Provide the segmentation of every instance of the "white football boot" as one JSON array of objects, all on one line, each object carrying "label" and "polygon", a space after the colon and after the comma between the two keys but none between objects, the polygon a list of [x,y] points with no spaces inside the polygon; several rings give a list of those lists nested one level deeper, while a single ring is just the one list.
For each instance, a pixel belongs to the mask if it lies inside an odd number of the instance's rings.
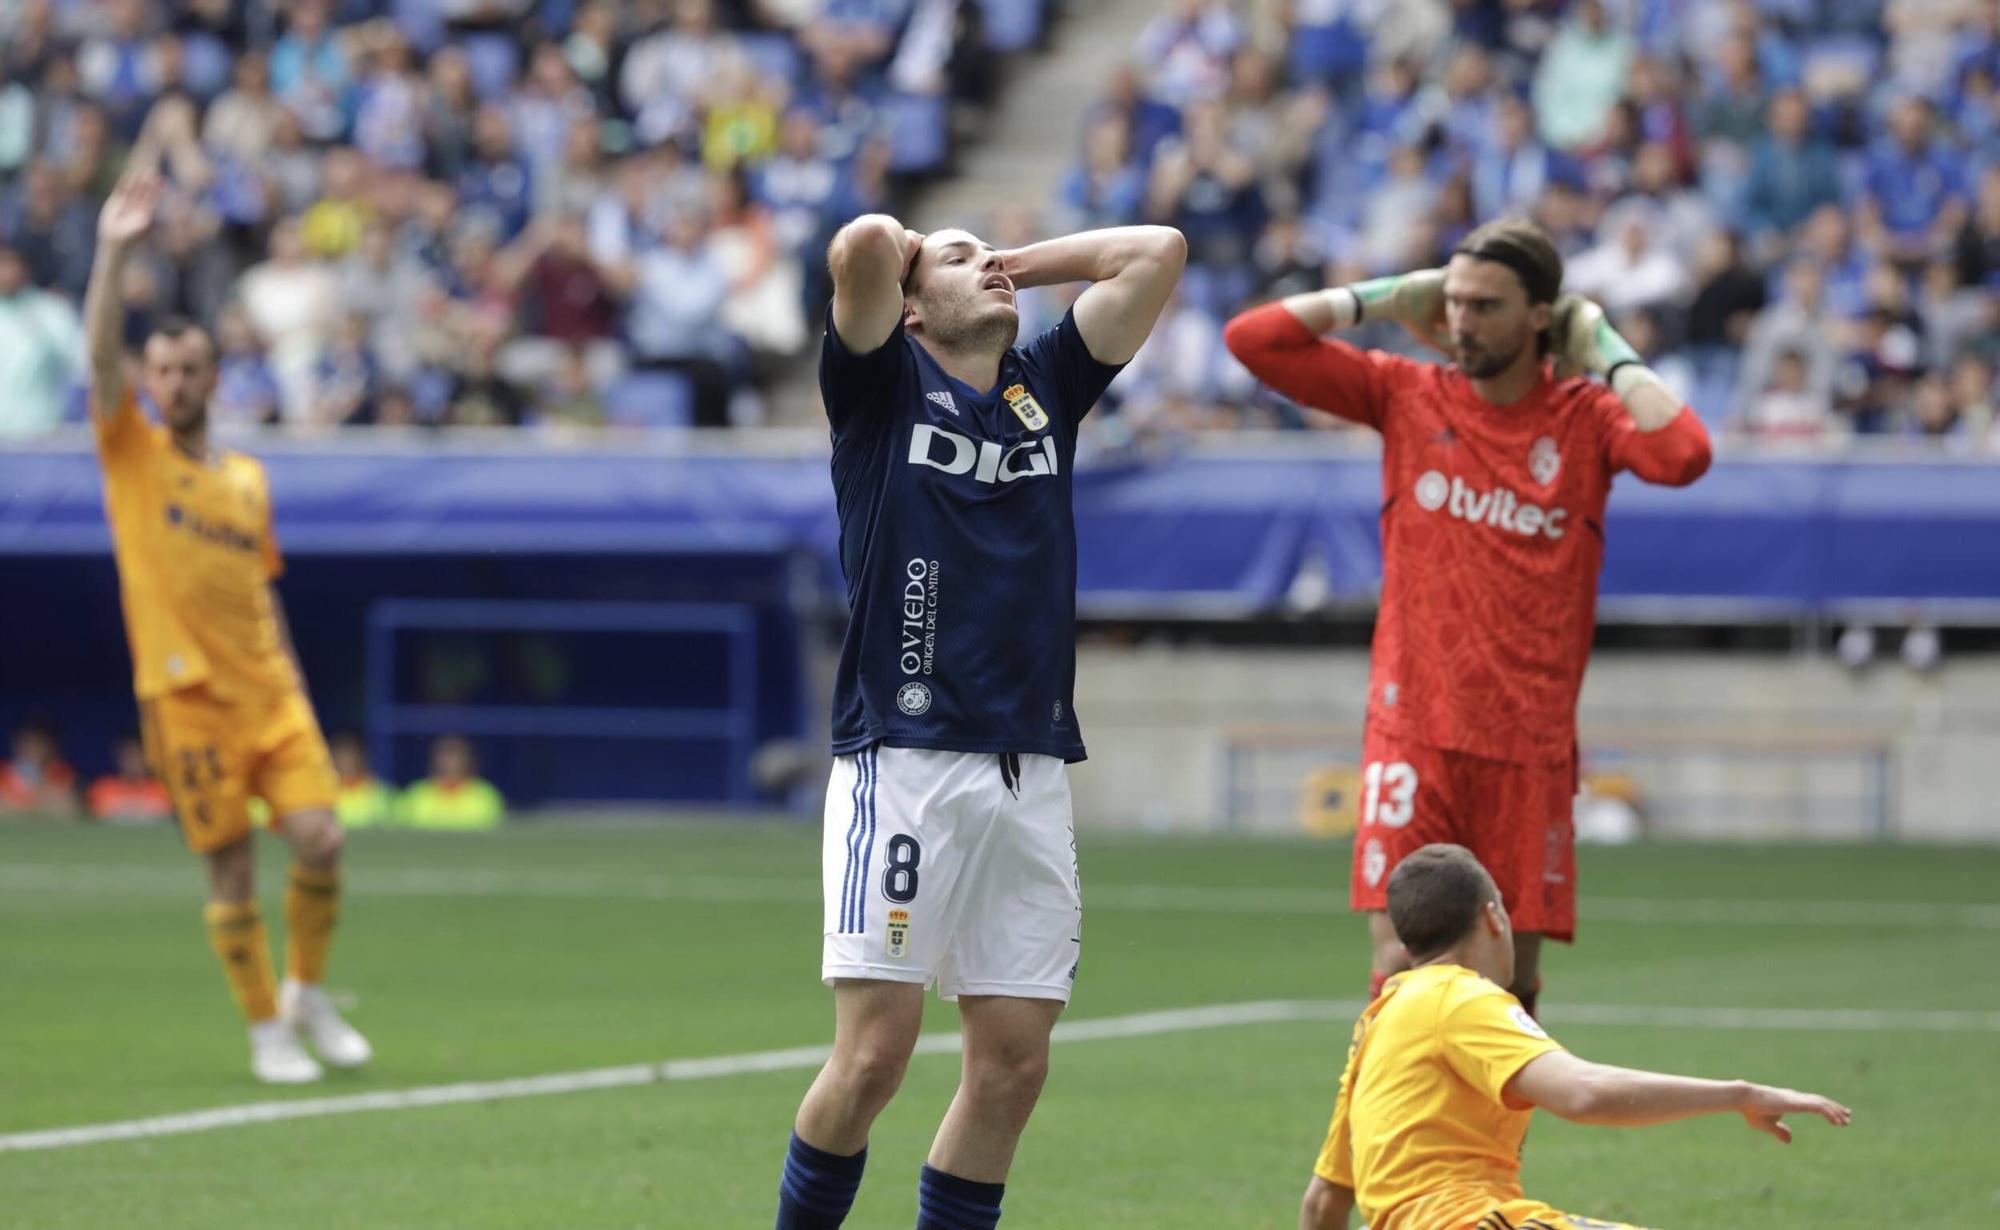
[{"label": "white football boot", "polygon": [[287,979],[281,985],[279,997],[279,1019],[288,1023],[299,1037],[309,1044],[327,1065],[341,1069],[359,1068],[372,1058],[372,1047],[363,1036],[343,1019],[322,987]]},{"label": "white football boot", "polygon": [[306,1051],[289,1023],[280,1016],[249,1025],[252,1073],[260,1082],[285,1085],[313,1083],[321,1080],[324,1074],[321,1065]]}]

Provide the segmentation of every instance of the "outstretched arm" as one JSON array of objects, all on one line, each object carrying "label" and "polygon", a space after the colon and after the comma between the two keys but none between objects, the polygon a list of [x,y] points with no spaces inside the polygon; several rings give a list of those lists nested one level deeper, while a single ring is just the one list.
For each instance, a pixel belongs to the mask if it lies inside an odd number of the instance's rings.
[{"label": "outstretched arm", "polygon": [[98,244],[84,300],[84,323],[90,372],[89,402],[94,415],[107,417],[116,413],[125,402],[126,386],[119,282],[128,253],[150,226],[164,187],[160,176],[151,170],[133,170],[121,177],[102,209],[98,227]]},{"label": "outstretched arm", "polygon": [[846,350],[858,355],[876,351],[889,337],[904,314],[903,283],[921,247],[923,236],[888,215],[872,214],[853,219],[836,234],[829,248],[828,261],[834,285],[832,313],[834,328]]},{"label": "outstretched arm", "polygon": [[1100,363],[1115,366],[1129,362],[1144,343],[1177,284],[1187,259],[1186,241],[1178,230],[1161,226],[1129,226],[1081,232],[1001,253],[1002,269],[1017,289],[1079,281],[1091,282],[1072,308],[1076,326],[1091,356]]},{"label": "outstretched arm", "polygon": [[1851,1110],[1821,1096],[1741,1081],[1719,1081],[1676,1076],[1594,1063],[1557,1049],[1531,1060],[1506,1083],[1505,1094],[1511,1100],[1533,1104],[1574,1122],[1606,1126],[1644,1126],[1670,1122],[1701,1115],[1733,1112],[1741,1114],[1751,1127],[1789,1144],[1792,1133],[1781,1117],[1787,1114],[1816,1114],[1835,1126],[1846,1126],[1851,1121]]}]

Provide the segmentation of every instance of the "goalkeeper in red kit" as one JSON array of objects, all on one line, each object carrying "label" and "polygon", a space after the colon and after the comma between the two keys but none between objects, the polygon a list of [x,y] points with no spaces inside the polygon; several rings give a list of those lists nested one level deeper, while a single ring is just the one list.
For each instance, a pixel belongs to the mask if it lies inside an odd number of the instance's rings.
[{"label": "goalkeeper in red kit", "polygon": [[[1295,296],[1245,312],[1226,326],[1227,346],[1259,379],[1297,402],[1370,427],[1383,435],[1383,593],[1374,639],[1363,756],[1363,796],[1351,878],[1351,905],[1369,913],[1374,989],[1410,963],[1384,912],[1386,880],[1404,856],[1433,841],[1466,845],[1495,876],[1517,935],[1513,992],[1534,1012],[1542,937],[1573,939],[1576,895],[1571,810],[1577,783],[1576,704],[1592,640],[1607,498],[1614,476],[1628,470],[1648,482],[1682,487],[1700,478],[1712,459],[1707,432],[1588,300],[1561,293],[1562,259],[1540,227],[1521,219],[1481,226],[1457,247],[1448,266]],[[1455,360],[1443,367],[1357,347],[1323,335],[1379,318],[1393,320]]]}]

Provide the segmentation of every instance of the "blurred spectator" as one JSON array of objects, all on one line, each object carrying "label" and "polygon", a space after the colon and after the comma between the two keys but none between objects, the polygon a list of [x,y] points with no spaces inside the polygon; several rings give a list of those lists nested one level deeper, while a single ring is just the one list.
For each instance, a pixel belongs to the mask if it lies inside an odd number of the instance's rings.
[{"label": "blurred spectator", "polygon": [[707,80],[734,45],[734,37],[717,28],[713,0],[673,0],[671,23],[631,43],[619,72],[619,96],[626,110],[635,117],[635,132],[641,142],[649,145],[693,135],[694,104]]},{"label": "blurred spectator", "polygon": [[2000,425],[1996,425],[1996,400],[2000,400],[2000,384],[1996,384],[1996,373],[2000,368],[1993,358],[1977,354],[1969,354],[1960,358],[1950,373],[1950,394],[1957,417],[1973,440],[1984,441],[1987,452],[2000,451]]},{"label": "blurred spectator", "polygon": [[423,122],[429,174],[449,182],[456,183],[470,158],[473,146],[473,118],[479,106],[466,56],[460,48],[453,46],[442,49],[431,59]]},{"label": "blurred spectator", "polygon": [[1635,48],[1631,38],[1613,25],[1601,0],[1579,0],[1537,63],[1533,85],[1533,98],[1540,136],[1551,146],[1564,150],[1579,148],[1600,138],[1608,112],[1621,96]]},{"label": "blurred spectator", "polygon": [[1912,263],[1952,242],[1968,217],[1962,159],[1935,136],[1933,104],[1920,96],[1899,99],[1891,113],[1889,139],[1877,143],[1867,156],[1866,193],[1861,212],[1862,233],[1872,247]]},{"label": "blurred spectator", "polygon": [[0,237],[28,262],[29,281],[80,303],[95,248],[95,220],[87,206],[77,199],[54,165],[41,159],[28,165],[15,192],[0,197]]},{"label": "blurred spectator", "polygon": [[1490,139],[1481,143],[1474,160],[1473,179],[1475,201],[1483,218],[1497,218],[1522,211],[1539,197],[1546,186],[1569,171],[1562,160],[1535,136],[1533,114],[1525,100],[1508,94],[1497,104],[1492,116],[1493,132]]},{"label": "blurred spectator", "polygon": [[84,91],[107,108],[116,128],[128,139],[136,135],[153,98],[161,92],[164,83],[158,48],[149,40],[144,0],[110,0],[99,7],[107,19],[104,30],[86,39],[78,50],[78,67]]},{"label": "blurred spectator", "polygon": [[517,155],[512,128],[506,110],[494,102],[479,107],[473,128],[473,153],[457,177],[460,209],[470,216],[483,217],[498,227],[501,239],[510,239],[519,234],[529,219],[533,197],[533,183],[528,165]]},{"label": "blurred spectator", "polygon": [[365,43],[367,68],[355,91],[353,138],[355,149],[377,167],[393,170],[418,170],[424,165],[427,151],[425,141],[424,83],[418,75],[410,48],[392,25],[382,24],[375,27]]},{"label": "blurred spectator", "polygon": [[627,326],[637,366],[680,371],[690,376],[695,388],[695,424],[705,426],[727,426],[730,374],[737,360],[738,345],[723,322],[722,314],[730,293],[729,276],[716,252],[706,243],[708,220],[698,211],[684,211],[670,220],[663,242],[637,256],[627,290],[631,306]]},{"label": "blurred spectator", "polygon": [[114,754],[115,771],[92,782],[84,797],[88,813],[95,819],[106,822],[156,822],[171,819],[172,805],[167,789],[151,772],[139,739],[129,737],[118,740]]},{"label": "blurred spectator", "polygon": [[1781,92],[1772,100],[1768,115],[1769,131],[1757,140],[1745,202],[1744,226],[1761,248],[1772,248],[1777,236],[1801,225],[1817,208],[1838,202],[1840,194],[1837,162],[1832,145],[1810,132],[1810,111],[1803,95],[1794,90]]},{"label": "blurred spectator", "polygon": [[806,342],[806,326],[800,307],[802,286],[798,265],[789,252],[781,250],[771,214],[750,196],[743,171],[739,168],[710,174],[707,207],[714,222],[707,241],[730,284],[722,315],[723,324],[754,353],[774,356],[797,352]]},{"label": "blurred spectator", "polygon": [[521,335],[506,343],[498,359],[499,369],[508,379],[522,386],[543,386],[568,370],[573,356],[589,374],[588,387],[601,390],[620,373],[624,361],[617,330],[619,304],[611,280],[590,253],[583,219],[573,213],[541,218],[502,255],[501,281],[518,290]]},{"label": "blurred spectator", "polygon": [[1955,241],[1954,251],[1962,284],[1983,289],[1990,295],[2000,294],[2000,161],[1989,166],[1980,179],[1976,210],[1970,212]]},{"label": "blurred spectator", "polygon": [[216,391],[210,402],[212,421],[218,425],[263,425],[279,422],[282,414],[282,395],[256,330],[241,303],[229,303],[218,316],[216,337],[220,356]]},{"label": "blurred spectator", "polygon": [[324,349],[313,364],[311,398],[306,420],[314,426],[335,427],[369,421],[373,413],[372,397],[377,383],[377,369],[369,347],[369,326],[366,317],[351,311],[342,314]]},{"label": "blurred spectator", "polygon": [[281,408],[287,420],[305,421],[312,405],[312,370],[331,331],[338,310],[338,285],[333,272],[306,254],[297,220],[287,217],[272,229],[269,259],[245,271],[239,286],[240,299],[252,325],[269,344],[269,364],[281,392]]},{"label": "blurred spectator", "polygon": [[380,826],[394,823],[396,819],[396,800],[393,790],[374,775],[368,764],[362,741],[354,734],[339,734],[331,740],[331,752],[338,781],[335,809],[341,826],[350,828]]},{"label": "blurred spectator", "polygon": [[1824,282],[1821,267],[1809,258],[1796,259],[1787,272],[1782,298],[1757,314],[1749,328],[1742,365],[1739,400],[1746,407],[1757,403],[1772,385],[1779,354],[1790,354],[1799,359],[1804,372],[1800,390],[1820,402],[1831,404],[1839,355],[1832,338],[1833,327],[1824,303]]},{"label": "blurred spectator", "polygon": [[306,210],[299,221],[299,234],[306,251],[316,258],[334,260],[344,257],[358,246],[363,232],[374,214],[373,195],[368,163],[354,149],[336,148],[327,152],[322,164],[321,190],[319,199]]},{"label": "blurred spectator", "polygon": [[1687,290],[1687,269],[1682,259],[1659,242],[1660,219],[1658,213],[1644,202],[1634,201],[1608,212],[1602,229],[1608,239],[1570,262],[1565,273],[1565,287],[1597,300],[1613,315],[1632,309],[1677,302]]},{"label": "blurred spectator", "polygon": [[367,323],[373,356],[385,374],[405,379],[417,365],[421,310],[434,284],[415,254],[399,249],[389,221],[377,217],[364,226],[356,249],[345,258],[336,273],[336,294],[342,308],[360,315]]},{"label": "blurred spectator", "polygon": [[272,90],[298,120],[305,134],[314,141],[327,142],[340,138],[346,127],[350,90],[353,84],[351,58],[342,33],[330,27],[331,0],[294,0],[284,8],[287,32],[274,43],[269,60]]},{"label": "blurred spectator", "polygon": [[269,66],[264,54],[255,50],[244,53],[235,64],[232,88],[211,103],[204,120],[203,140],[214,152],[248,166],[255,166],[273,144],[283,107],[270,91]]},{"label": "blurred spectator", "polygon": [[1977,288],[1961,287],[1955,262],[1941,257],[1925,266],[1917,308],[1928,349],[1926,365],[1941,372],[1953,366],[1961,355],[1971,352],[1976,345],[1991,339],[1999,322],[1994,319],[1995,295]]},{"label": "blurred spectator", "polygon": [[0,338],[8,339],[0,348],[0,439],[42,435],[63,420],[73,390],[81,383],[84,370],[82,327],[76,309],[63,297],[37,288],[28,282],[28,267],[16,250],[0,245]]},{"label": "blurred spectator", "polygon": [[1202,103],[1188,109],[1185,135],[1163,143],[1156,156],[1144,211],[1146,220],[1179,228],[1187,238],[1191,263],[1219,267],[1240,265],[1247,258],[1251,241],[1264,222],[1265,205],[1252,161],[1228,145],[1222,108],[1216,103]]},{"label": "blurred spectator", "polygon": [[1081,156],[1059,182],[1056,203],[1061,219],[1058,230],[1069,231],[1129,224],[1138,217],[1146,188],[1146,176],[1130,157],[1130,122],[1123,114],[1107,111],[1092,122],[1086,134]]},{"label": "blurred spectator", "polygon": [[1139,34],[1137,62],[1149,66],[1148,94],[1173,106],[1184,107],[1191,102],[1219,97],[1227,88],[1230,61],[1243,37],[1239,21],[1229,5],[1218,0],[1173,0]]},{"label": "blurred spectator", "polygon": [[75,773],[62,759],[54,730],[45,722],[31,720],[18,726],[12,738],[10,759],[0,763],[0,812],[26,812],[66,817],[76,812],[78,804]]},{"label": "blurred spectator", "polygon": [[1744,425],[1751,435],[1764,438],[1804,439],[1818,437],[1830,429],[1831,406],[1825,392],[1816,392],[1811,386],[1807,358],[1796,349],[1786,349],[1776,354],[1763,388],[1750,402]]},{"label": "blurred spectator", "polygon": [[495,828],[505,816],[505,803],[498,790],[479,776],[471,746],[462,738],[447,735],[432,746],[430,776],[405,789],[396,807],[399,820],[410,827],[441,830],[474,830]]}]

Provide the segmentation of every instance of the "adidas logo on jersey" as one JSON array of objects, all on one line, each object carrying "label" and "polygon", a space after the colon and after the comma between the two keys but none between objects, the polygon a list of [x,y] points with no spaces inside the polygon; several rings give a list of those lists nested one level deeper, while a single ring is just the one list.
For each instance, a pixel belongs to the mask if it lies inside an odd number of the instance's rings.
[{"label": "adidas logo on jersey", "polygon": [[[998,442],[975,440],[926,423],[915,425],[907,457],[908,464],[928,466],[954,475],[971,473],[976,481],[987,484],[1008,483],[1024,478],[1056,475],[1059,471],[1055,438],[1050,435],[1022,442],[1004,450]],[[949,446],[949,458],[939,456],[941,444]]]},{"label": "adidas logo on jersey", "polygon": [[954,415],[958,414],[953,397],[949,391],[933,391],[926,394],[926,399],[941,407]]},{"label": "adidas logo on jersey", "polygon": [[1511,490],[1503,488],[1482,492],[1455,476],[1447,480],[1440,472],[1432,470],[1421,475],[1415,483],[1414,495],[1418,505],[1428,511],[1446,510],[1452,517],[1471,523],[1482,523],[1527,537],[1544,536],[1550,539],[1561,539],[1566,531],[1561,523],[1567,519],[1568,510],[1559,508],[1550,509],[1523,501]]}]

